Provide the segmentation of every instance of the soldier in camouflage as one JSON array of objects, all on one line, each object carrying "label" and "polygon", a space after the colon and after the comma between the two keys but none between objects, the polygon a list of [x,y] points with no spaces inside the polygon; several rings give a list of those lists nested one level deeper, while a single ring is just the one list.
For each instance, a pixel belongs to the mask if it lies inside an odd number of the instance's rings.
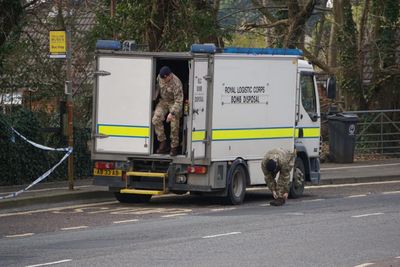
[{"label": "soldier in camouflage", "polygon": [[160,69],[159,75],[157,78],[156,96],[159,94],[160,99],[155,109],[152,120],[159,144],[159,148],[157,149],[157,153],[162,154],[166,154],[169,150],[166,139],[163,123],[166,117],[166,122],[171,124],[171,134],[170,132],[171,145],[170,156],[177,156],[177,149],[179,145],[179,120],[182,112],[183,100],[183,93],[182,84],[179,78],[173,74],[168,66],[165,66]]},{"label": "soldier in camouflage", "polygon": [[[277,149],[273,149],[266,153],[262,161],[261,167],[264,174],[266,183],[268,187],[272,192],[274,200],[269,203],[273,206],[280,206],[284,204],[288,196],[289,191],[290,175],[294,165],[294,154],[289,151],[279,148]],[[278,180],[275,179],[278,172],[280,173]]]}]

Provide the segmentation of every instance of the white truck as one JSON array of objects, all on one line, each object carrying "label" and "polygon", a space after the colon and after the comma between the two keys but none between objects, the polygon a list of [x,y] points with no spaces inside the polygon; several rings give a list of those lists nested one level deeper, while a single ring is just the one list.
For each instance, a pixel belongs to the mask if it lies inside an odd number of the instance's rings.
[{"label": "white truck", "polygon": [[[306,180],[316,185],[320,178],[320,115],[318,94],[312,65],[301,58],[302,52],[294,49],[244,48],[227,48],[219,50],[207,45],[193,45],[190,52],[147,52],[98,50],[96,56],[96,78],[93,96],[93,127],[92,158],[94,162],[94,184],[108,186],[120,202],[142,202],[150,200],[151,196],[169,193],[183,194],[188,192],[203,195],[214,195],[224,197],[230,204],[242,204],[247,187],[265,184],[260,162],[268,150],[279,147],[292,151],[297,155],[289,192],[292,197],[302,196]],[[181,130],[178,157],[156,154],[158,144],[151,121],[155,105],[153,100],[157,74],[162,66],[167,66],[182,80],[185,100],[183,115],[180,122]],[[168,131],[169,124],[164,124]]]}]

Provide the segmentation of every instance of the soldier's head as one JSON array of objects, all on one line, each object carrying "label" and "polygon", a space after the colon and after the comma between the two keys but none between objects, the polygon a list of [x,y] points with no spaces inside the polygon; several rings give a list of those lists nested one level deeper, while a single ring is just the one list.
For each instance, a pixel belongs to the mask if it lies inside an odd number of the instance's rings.
[{"label": "soldier's head", "polygon": [[172,77],[170,68],[167,66],[163,66],[160,70],[159,74],[160,78],[164,80],[165,81],[169,81],[171,77]]},{"label": "soldier's head", "polygon": [[277,161],[273,159],[271,159],[267,161],[266,167],[267,171],[269,171],[271,173],[276,173],[278,172],[280,168],[279,169],[279,165]]}]

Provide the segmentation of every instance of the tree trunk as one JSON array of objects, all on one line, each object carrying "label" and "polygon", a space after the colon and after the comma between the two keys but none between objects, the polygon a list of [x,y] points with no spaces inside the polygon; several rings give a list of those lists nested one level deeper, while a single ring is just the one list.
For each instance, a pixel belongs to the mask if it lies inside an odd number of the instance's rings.
[{"label": "tree trunk", "polygon": [[363,82],[364,78],[364,68],[365,54],[364,49],[365,37],[364,39],[365,33],[365,27],[367,24],[368,14],[369,12],[370,0],[365,0],[364,6],[362,12],[359,31],[358,40],[358,66],[360,81],[360,85],[362,93],[362,97],[360,99],[360,109],[365,110],[369,109],[368,108],[368,102],[367,102],[365,90]]},{"label": "tree trunk", "polygon": [[150,8],[147,31],[146,33],[146,37],[149,47],[150,51],[158,51],[160,47],[161,36],[163,32],[165,19],[165,14],[169,11],[166,9],[170,6],[168,4],[169,0],[159,0],[161,1],[152,0],[152,4],[151,4]]},{"label": "tree trunk", "polygon": [[309,0],[303,8],[304,9],[300,9],[299,3],[292,0],[287,0],[288,12],[289,26],[284,42],[284,47],[291,48],[299,47],[299,44],[303,42],[301,39],[304,33],[305,24],[312,14],[312,13],[317,2],[316,0]]}]

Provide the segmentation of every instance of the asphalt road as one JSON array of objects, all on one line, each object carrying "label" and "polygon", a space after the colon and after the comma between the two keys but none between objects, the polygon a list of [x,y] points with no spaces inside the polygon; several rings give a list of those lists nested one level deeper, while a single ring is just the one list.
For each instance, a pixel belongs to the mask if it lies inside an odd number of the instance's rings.
[{"label": "asphalt road", "polygon": [[151,203],[129,205],[111,201],[92,204],[78,204],[70,203],[49,208],[40,206],[33,210],[19,210],[0,212],[0,266],[205,266],[396,266],[400,266],[400,181],[390,181],[380,183],[329,185],[307,188],[305,197],[290,201],[283,207],[268,206],[271,196],[266,189],[249,191],[244,204],[240,206],[223,206],[218,199],[189,196],[177,196],[154,198]]}]

